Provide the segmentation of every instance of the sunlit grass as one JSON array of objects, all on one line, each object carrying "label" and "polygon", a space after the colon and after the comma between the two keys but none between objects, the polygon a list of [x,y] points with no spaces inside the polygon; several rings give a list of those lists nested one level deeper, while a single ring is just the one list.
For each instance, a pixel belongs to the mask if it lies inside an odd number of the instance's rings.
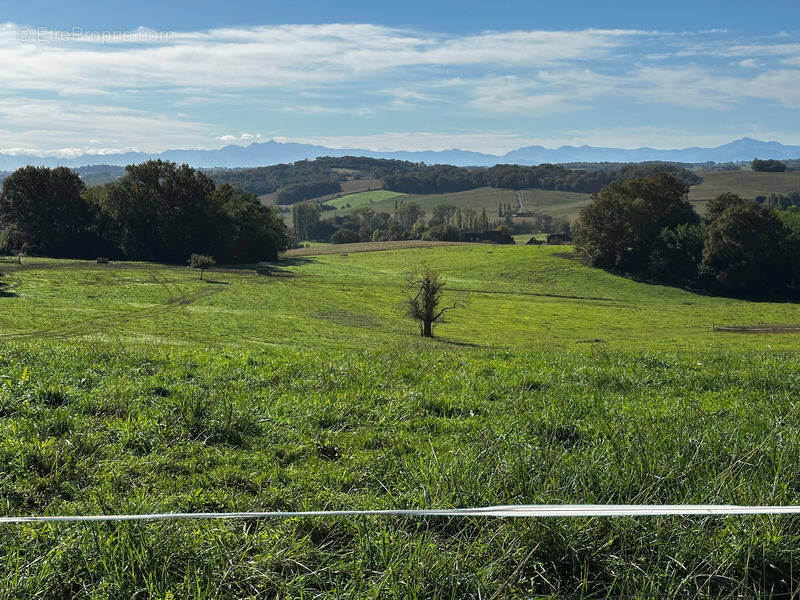
[{"label": "sunlit grass", "polygon": [[[146,264],[110,265],[54,261],[3,270],[12,295],[0,296],[0,485],[5,515],[436,507],[529,503],[690,503],[797,504],[800,500],[800,368],[794,334],[747,336],[712,332],[711,324],[800,323],[796,305],[699,296],[680,289],[642,284],[581,265],[569,247],[471,245],[287,258],[270,278],[242,269],[208,271],[204,282],[189,268]],[[638,519],[308,519],[96,525],[25,525],[0,528],[0,555],[5,573],[0,598],[231,598],[254,597],[387,598],[598,597],[659,593],[665,596],[762,597],[795,589],[795,549],[800,541],[797,517],[637,518]],[[424,264],[437,268],[449,279],[446,298],[459,306],[428,341],[403,314],[406,274]]]}]

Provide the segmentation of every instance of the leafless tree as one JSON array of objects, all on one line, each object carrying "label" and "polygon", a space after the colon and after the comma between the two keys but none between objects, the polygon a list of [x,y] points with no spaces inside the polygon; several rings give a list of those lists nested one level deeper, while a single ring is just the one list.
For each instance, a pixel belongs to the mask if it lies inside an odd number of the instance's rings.
[{"label": "leafless tree", "polygon": [[446,284],[445,280],[438,271],[425,267],[420,275],[412,275],[408,278],[411,294],[407,300],[408,314],[418,322],[421,335],[425,337],[433,337],[433,327],[437,322],[441,322],[446,311],[456,308],[455,302],[450,306],[440,307],[442,299],[442,291]]}]

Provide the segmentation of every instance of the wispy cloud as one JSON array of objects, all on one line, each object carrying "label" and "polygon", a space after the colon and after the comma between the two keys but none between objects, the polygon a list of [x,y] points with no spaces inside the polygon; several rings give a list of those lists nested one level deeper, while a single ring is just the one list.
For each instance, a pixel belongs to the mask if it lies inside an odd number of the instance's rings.
[{"label": "wispy cloud", "polygon": [[[681,32],[603,29],[568,31],[494,31],[458,36],[364,24],[293,25],[166,32],[138,29],[128,32],[50,31],[8,23],[0,25],[0,147],[48,150],[113,145],[152,149],[257,142],[256,130],[306,139],[361,140],[419,148],[420,142],[439,149],[466,143],[483,150],[526,139],[564,132],[567,120],[582,124],[586,131],[597,130],[598,122],[614,121],[629,126],[633,113],[671,112],[678,131],[692,120],[688,111],[702,112],[704,124],[717,113],[771,109],[793,110],[800,107],[800,44],[789,35],[746,40],[725,31]],[[524,127],[519,134],[494,134],[494,130],[514,131]]]}]

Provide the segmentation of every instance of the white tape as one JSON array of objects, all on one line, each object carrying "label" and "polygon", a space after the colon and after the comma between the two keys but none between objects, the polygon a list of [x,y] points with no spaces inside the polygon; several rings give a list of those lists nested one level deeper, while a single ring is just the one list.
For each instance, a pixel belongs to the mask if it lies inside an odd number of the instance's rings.
[{"label": "white tape", "polygon": [[745,515],[768,514],[800,514],[800,506],[689,505],[632,505],[576,504],[572,505],[515,505],[449,509],[345,510],[285,512],[281,511],[261,512],[197,513],[167,513],[116,515],[34,516],[0,517],[0,524],[47,522],[83,522],[138,521],[193,519],[243,519],[315,517],[386,516],[421,517],[499,517],[503,518],[536,517],[608,517]]}]

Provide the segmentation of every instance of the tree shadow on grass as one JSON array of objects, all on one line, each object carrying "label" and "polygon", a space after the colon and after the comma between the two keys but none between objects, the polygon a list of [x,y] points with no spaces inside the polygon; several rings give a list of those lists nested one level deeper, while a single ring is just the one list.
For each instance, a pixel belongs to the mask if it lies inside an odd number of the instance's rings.
[{"label": "tree shadow on grass", "polygon": [[296,266],[300,266],[308,264],[313,264],[318,262],[317,258],[307,257],[286,257],[278,260],[273,266],[273,270],[278,270],[282,267],[286,266],[289,267]]},{"label": "tree shadow on grass", "polygon": [[15,297],[18,295],[9,289],[7,284],[1,281],[0,282],[0,298],[9,297]]}]

